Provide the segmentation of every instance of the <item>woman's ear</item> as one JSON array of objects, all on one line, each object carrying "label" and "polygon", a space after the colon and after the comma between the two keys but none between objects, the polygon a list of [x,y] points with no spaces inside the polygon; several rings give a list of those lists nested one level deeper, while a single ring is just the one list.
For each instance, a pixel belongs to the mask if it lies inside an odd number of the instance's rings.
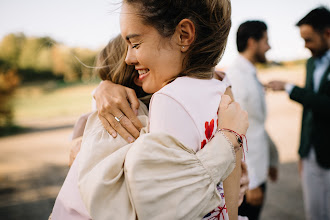
[{"label": "woman's ear", "polygon": [[194,42],[195,38],[195,26],[193,22],[191,20],[187,19],[182,19],[177,26],[176,30],[178,39],[178,43],[181,47],[181,52],[185,52],[189,49],[190,45]]}]

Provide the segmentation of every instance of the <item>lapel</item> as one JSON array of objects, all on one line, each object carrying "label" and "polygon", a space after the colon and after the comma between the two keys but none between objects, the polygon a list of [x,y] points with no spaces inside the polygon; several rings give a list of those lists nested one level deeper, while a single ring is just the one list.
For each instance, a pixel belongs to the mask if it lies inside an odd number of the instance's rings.
[{"label": "lapel", "polygon": [[325,72],[322,77],[320,85],[318,92],[318,94],[321,90],[322,92],[322,89],[326,83],[326,82],[330,80],[328,78],[330,75],[330,64],[328,64],[328,66]]},{"label": "lapel", "polygon": [[306,89],[313,90],[314,90],[313,81],[314,81],[313,79],[313,75],[315,68],[315,60],[312,58],[310,58],[307,63],[307,67],[306,84]]}]

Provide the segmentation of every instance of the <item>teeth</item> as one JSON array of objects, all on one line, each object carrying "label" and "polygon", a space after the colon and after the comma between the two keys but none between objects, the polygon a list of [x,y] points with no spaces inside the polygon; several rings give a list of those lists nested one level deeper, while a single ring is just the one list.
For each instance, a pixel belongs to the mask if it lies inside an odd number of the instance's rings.
[{"label": "teeth", "polygon": [[147,73],[148,71],[149,73],[149,69],[146,69],[142,70],[138,70],[139,75],[142,75]]}]

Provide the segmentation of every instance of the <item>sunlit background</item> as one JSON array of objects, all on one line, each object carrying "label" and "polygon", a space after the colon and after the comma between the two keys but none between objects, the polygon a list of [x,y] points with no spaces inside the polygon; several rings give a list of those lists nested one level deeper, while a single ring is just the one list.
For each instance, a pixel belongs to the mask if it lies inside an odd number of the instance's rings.
[{"label": "sunlit background", "polygon": [[[0,0],[0,219],[47,219],[51,211],[54,201],[68,170],[67,162],[69,153],[70,137],[74,123],[80,115],[91,110],[91,93],[100,81],[92,72],[95,55],[109,40],[120,32],[119,23],[120,2],[116,0],[46,0]],[[272,48],[266,55],[272,65],[259,66],[259,77],[263,83],[273,79],[282,79],[300,85],[304,84],[305,75],[304,62],[311,55],[304,47],[304,43],[295,24],[312,9],[321,5],[330,7],[330,0],[232,0],[232,26],[226,51],[218,67],[224,69],[230,64],[236,54],[235,34],[240,23],[249,20],[262,20],[267,23],[269,40]],[[285,92],[274,93],[268,92],[266,96],[268,109],[267,129],[277,145],[280,155],[280,180],[269,185],[265,207],[262,214],[262,219],[304,219],[300,181],[296,166],[302,106],[289,100]]]}]

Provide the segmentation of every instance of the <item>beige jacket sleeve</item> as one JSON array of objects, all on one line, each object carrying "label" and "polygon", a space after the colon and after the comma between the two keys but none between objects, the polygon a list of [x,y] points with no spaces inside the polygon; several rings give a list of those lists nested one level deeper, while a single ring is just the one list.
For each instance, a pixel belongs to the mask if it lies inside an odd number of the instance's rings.
[{"label": "beige jacket sleeve", "polygon": [[[220,204],[221,198],[217,190],[216,185],[227,177],[235,167],[235,154],[232,146],[222,134],[217,134],[203,149],[196,153],[183,145],[173,137],[163,133],[146,134],[146,128],[142,129],[140,137],[132,144],[128,144],[120,137],[114,139],[105,131],[96,114],[93,114],[87,123],[79,159],[79,172],[78,176],[79,187],[83,201],[93,219],[141,219],[200,219]],[[138,116],[145,126],[148,120],[146,116]]]}]

